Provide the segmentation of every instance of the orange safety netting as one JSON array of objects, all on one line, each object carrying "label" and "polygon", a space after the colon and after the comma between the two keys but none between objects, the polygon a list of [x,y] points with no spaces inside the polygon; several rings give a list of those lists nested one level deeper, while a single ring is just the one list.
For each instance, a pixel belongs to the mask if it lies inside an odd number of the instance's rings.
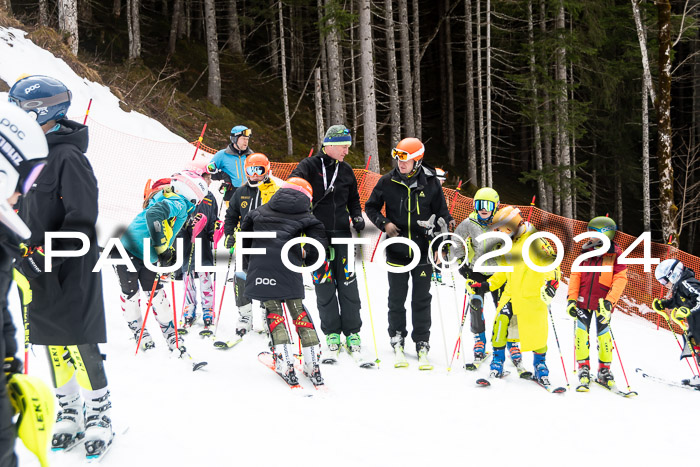
[{"label": "orange safety netting", "polygon": [[[654,298],[663,298],[668,291],[656,281],[653,273],[655,265],[650,266],[650,272],[644,272],[643,265],[630,264],[628,268],[628,285],[616,307],[627,313],[641,316],[661,327],[669,329],[666,321],[651,309],[651,303]],[[563,276],[568,278],[572,264],[581,252],[581,243],[574,242],[573,238],[587,230],[587,223],[562,217],[542,210],[533,206],[518,206],[524,219],[529,220],[540,232],[550,232],[560,239],[564,248],[564,253],[561,269]],[[663,260],[669,258],[679,259],[688,267],[696,271],[700,270],[700,258],[668,245],[651,242],[651,257]],[[450,212],[459,225],[473,210],[473,199],[464,196],[454,189],[444,188],[443,190]],[[369,197],[381,175],[376,173],[361,169],[354,169],[362,206]],[[274,175],[282,179],[286,179],[298,163],[281,163],[271,162],[271,170]],[[615,241],[624,252],[638,238],[618,231],[615,237]],[[639,243],[632,252],[628,254],[628,258],[643,258],[643,244]],[[371,257],[371,249],[365,249],[362,256],[368,261]],[[200,150],[215,153],[215,150],[202,145]],[[380,232],[373,236],[372,246],[379,240]],[[673,327],[676,332],[682,332],[674,323]]]}]

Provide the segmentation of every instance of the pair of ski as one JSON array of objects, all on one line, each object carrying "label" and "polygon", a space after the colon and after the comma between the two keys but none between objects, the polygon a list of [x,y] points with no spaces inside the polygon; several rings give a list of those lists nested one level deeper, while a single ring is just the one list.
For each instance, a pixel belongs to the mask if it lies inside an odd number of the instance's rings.
[{"label": "pair of ski", "polygon": [[[268,351],[263,351],[258,354],[258,359],[261,363],[272,371],[286,383],[290,389],[305,392],[306,390],[297,380],[297,384],[292,384],[280,374],[276,372],[274,357],[272,353]],[[295,358],[295,373],[304,374],[303,369],[298,359]],[[315,391],[327,392],[325,382],[319,385],[313,384]],[[309,393],[304,393],[304,397],[310,397],[313,395]]]},{"label": "pair of ski", "polygon": [[[107,445],[102,448],[99,452],[91,453],[90,454],[86,453],[86,461],[89,463],[101,462],[114,444],[114,441],[117,436],[116,429],[112,438]],[[61,452],[65,453],[71,451],[75,448],[84,444],[85,440],[85,434],[81,433],[82,436],[79,436],[74,438],[63,446],[50,448],[54,452]],[[120,431],[120,435],[124,435],[129,429],[128,425],[127,427]]]},{"label": "pair of ski", "polygon": [[654,375],[650,375],[640,368],[636,368],[636,372],[641,374],[643,378],[673,387],[681,388],[688,390],[700,391],[700,387],[690,385],[690,379],[685,379],[680,382],[675,381],[659,377]]},{"label": "pair of ski", "polygon": [[[615,385],[610,387],[596,378],[592,380],[599,386],[609,391],[614,394],[627,398],[631,398],[636,396],[639,394],[635,391],[631,391],[627,392],[620,389]],[[576,392],[590,392],[590,384],[581,384],[576,387]]]},{"label": "pair of ski", "polygon": [[[566,388],[554,386],[549,382],[548,377],[539,380],[534,378],[532,373],[523,366],[522,361],[521,361],[515,366],[520,379],[531,380],[551,393],[558,394],[566,392]],[[503,374],[498,375],[493,372],[486,378],[479,378],[476,380],[476,384],[481,387],[489,387],[494,379],[501,379],[509,375],[510,371],[503,371]],[[465,364],[465,369],[469,371],[476,371],[482,363],[488,359],[491,352],[487,352],[483,358],[477,359],[474,362]]]},{"label": "pair of ski", "polygon": [[341,344],[339,348],[335,351],[329,350],[325,351],[321,358],[321,363],[326,364],[334,364],[338,363],[339,352],[343,349],[350,355],[356,364],[361,368],[367,369],[376,367],[376,362],[369,360],[365,359],[361,353],[362,352],[353,352],[350,348],[345,345]]},{"label": "pair of ski", "polygon": [[[203,330],[199,331],[199,335],[203,337],[211,337],[213,334],[213,330],[212,332],[211,326],[207,326],[205,325]],[[188,335],[189,333],[189,328],[193,327],[191,326],[193,325],[186,325],[181,328],[178,329],[178,333],[182,335]]]},{"label": "pair of ski", "polygon": [[[395,358],[394,367],[397,368],[407,368],[409,364],[404,352],[403,347],[398,345],[394,347],[394,354]],[[433,366],[428,360],[427,355],[419,355],[418,360],[419,367],[418,365],[419,370],[424,371],[428,371],[433,370]]]}]

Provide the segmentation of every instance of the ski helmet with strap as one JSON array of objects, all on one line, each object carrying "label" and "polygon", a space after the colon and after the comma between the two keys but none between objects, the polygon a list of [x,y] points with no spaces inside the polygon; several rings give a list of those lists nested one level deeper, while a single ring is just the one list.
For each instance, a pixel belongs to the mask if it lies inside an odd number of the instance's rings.
[{"label": "ski helmet with strap", "polygon": [[606,216],[599,216],[590,220],[587,226],[587,231],[596,231],[604,234],[611,242],[614,239],[617,228],[616,224],[614,220]]},{"label": "ski helmet with strap", "polygon": [[47,76],[33,75],[18,80],[9,91],[9,101],[17,105],[25,111],[34,115],[38,124],[42,125],[52,120],[58,120],[65,118],[71,103],[72,93],[61,81]]},{"label": "ski helmet with strap", "polygon": [[[270,162],[266,155],[259,153],[253,153],[246,157],[245,164],[244,163],[247,180],[250,187],[257,187],[262,183],[267,181],[271,172],[270,166]],[[254,176],[262,176],[262,178],[257,181],[250,180]]]},{"label": "ski helmet with strap", "polygon": [[238,138],[242,136],[248,137],[252,136],[252,130],[244,125],[236,125],[231,129],[230,140],[232,144],[237,145]]},{"label": "ski helmet with strap", "polygon": [[669,284],[675,285],[678,281],[684,269],[684,265],[680,260],[674,259],[666,259],[657,265],[655,272],[655,278],[663,285]]},{"label": "ski helmet with strap", "polygon": [[284,182],[281,188],[286,188],[295,190],[300,192],[304,194],[308,197],[310,202],[313,198],[313,190],[311,184],[306,180],[302,178],[298,177],[292,177]]},{"label": "ski helmet with strap", "polygon": [[176,174],[171,177],[171,185],[175,193],[176,193],[184,197],[194,205],[198,205],[208,193],[208,188],[204,179],[196,174],[191,172],[185,172]]},{"label": "ski helmet with strap", "polygon": [[476,192],[474,196],[474,207],[475,211],[486,210],[490,212],[490,216],[483,220],[477,212],[477,218],[480,224],[487,225],[492,222],[492,220],[500,204],[500,199],[498,193],[493,188],[487,187],[483,187]]},{"label": "ski helmet with strap", "polygon": [[492,230],[504,232],[512,238],[514,238],[519,233],[521,226],[525,223],[521,216],[519,209],[511,206],[505,206],[497,211],[493,216],[493,220],[491,226]]}]

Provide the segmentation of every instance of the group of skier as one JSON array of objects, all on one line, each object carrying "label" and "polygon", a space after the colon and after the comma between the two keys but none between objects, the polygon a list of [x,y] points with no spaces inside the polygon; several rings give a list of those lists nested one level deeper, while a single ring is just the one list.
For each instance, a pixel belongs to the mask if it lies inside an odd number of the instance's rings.
[{"label": "group of skier", "polygon": [[[285,182],[273,177],[268,157],[249,148],[252,129],[239,125],[232,128],[229,146],[209,159],[199,156],[173,175],[147,187],[142,211],[134,218],[120,239],[123,246],[111,252],[121,290],[121,304],[126,324],[143,351],[157,345],[143,325],[141,290],[173,356],[201,367],[187,352],[183,335],[197,322],[198,293],[203,327],[208,330],[215,322],[213,273],[193,271],[196,238],[203,266],[215,265],[215,246],[222,235],[231,259],[236,248],[265,247],[268,255],[244,255],[243,268],[232,277],[238,316],[235,334],[240,342],[253,328],[253,299],[261,303],[270,346],[269,364],[291,387],[299,384],[285,319],[287,308],[302,344],[303,372],[317,388],[324,385],[320,363],[335,363],[343,349],[364,367],[373,365],[362,357],[361,299],[346,240],[366,227],[353,168],[344,159],[353,140],[345,125],[331,125],[317,154],[300,162]],[[97,181],[87,157],[88,128],[66,118],[72,95],[62,82],[46,76],[28,76],[17,81],[9,92],[10,103],[0,106],[4,126],[0,126],[0,188],[5,197],[0,202],[0,287],[3,291],[0,392],[0,466],[15,465],[13,416],[4,378],[15,382],[9,386],[12,400],[30,396],[24,392],[41,390],[24,378],[6,298],[14,274],[25,310],[26,344],[46,345],[59,409],[51,443],[53,450],[68,450],[83,442],[87,458],[99,458],[110,448],[114,435],[107,379],[99,344],[107,341],[100,274],[91,272],[97,260]],[[393,267],[413,266],[410,272],[388,272],[388,340],[395,353],[397,367],[408,366],[404,351],[408,330],[406,300],[411,282],[411,335],[421,370],[433,369],[429,362],[431,319],[431,280],[440,281],[431,259],[446,260],[435,237],[452,229],[465,243],[449,250],[449,257],[461,263],[459,271],[466,279],[471,331],[474,335],[474,369],[488,358],[484,302],[490,293],[496,312],[491,339],[490,379],[505,376],[506,350],[518,371],[553,391],[546,362],[549,308],[561,280],[559,267],[541,273],[522,261],[527,252],[537,267],[550,265],[557,255],[545,238],[530,238],[538,232],[514,207],[501,205],[498,193],[488,186],[476,191],[473,212],[456,227],[441,188],[447,174],[425,163],[425,146],[418,138],[404,138],[391,151],[397,166],[378,180],[365,205],[366,217],[390,239],[401,237],[417,243],[416,252],[402,241],[386,247],[387,263]],[[575,340],[580,392],[590,385],[589,328],[595,317],[598,340],[598,383],[613,390],[611,316],[627,284],[626,266],[619,262],[621,250],[614,242],[616,223],[606,216],[590,220],[588,230],[599,234],[583,245],[583,253],[605,247],[605,253],[586,260],[582,265],[610,267],[604,272],[571,273],[566,311],[576,320]],[[667,300],[654,299],[653,309],[684,326],[687,353],[698,359],[700,328],[700,284],[691,269],[671,258],[657,266],[654,277],[673,292]],[[49,273],[43,252],[45,232],[82,232],[91,242],[87,255],[54,259]],[[322,355],[318,331],[304,303],[305,293],[302,274],[284,266],[282,254],[295,266],[319,264],[312,276],[320,324],[327,346]],[[155,262],[186,282],[182,324],[177,321],[163,285],[170,279],[151,270]],[[226,213],[222,221],[216,197],[208,188],[212,180],[221,180]],[[506,236],[513,244],[507,254],[483,262],[483,255],[497,249]],[[62,250],[81,250],[81,242],[63,237],[53,241]],[[246,238],[237,246],[236,232],[275,233],[275,238]],[[532,375],[523,366],[521,352],[534,352]],[[513,267],[510,272],[482,272],[478,265]],[[501,232],[500,239],[476,240],[484,232]],[[289,248],[286,241],[301,237],[305,240]],[[177,251],[180,237],[185,251]],[[697,377],[689,383],[700,387]]]}]

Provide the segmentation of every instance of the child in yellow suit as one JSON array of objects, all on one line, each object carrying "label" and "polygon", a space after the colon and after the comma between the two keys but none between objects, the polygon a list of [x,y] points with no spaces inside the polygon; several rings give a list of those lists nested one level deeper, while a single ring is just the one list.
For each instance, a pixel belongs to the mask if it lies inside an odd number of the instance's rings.
[{"label": "child in yellow suit", "polygon": [[[523,220],[517,208],[506,206],[498,211],[494,216],[491,228],[495,231],[503,232],[512,238],[513,244],[509,252],[498,258],[499,266],[513,266],[513,272],[496,272],[487,281],[490,290],[496,290],[506,284],[498,304],[492,339],[494,351],[491,366],[491,377],[502,377],[505,358],[506,337],[520,339],[521,351],[534,351],[534,378],[542,385],[549,386],[546,358],[548,331],[548,307],[555,294],[559,284],[560,270],[558,266],[549,272],[539,272],[530,268],[523,259],[523,247],[527,238],[538,232],[533,226]],[[550,265],[556,259],[556,254],[545,238],[536,238],[528,247],[529,256],[534,264],[541,267]],[[481,284],[467,281],[467,285],[473,288],[481,287]],[[507,334],[510,325],[512,334]]]}]

